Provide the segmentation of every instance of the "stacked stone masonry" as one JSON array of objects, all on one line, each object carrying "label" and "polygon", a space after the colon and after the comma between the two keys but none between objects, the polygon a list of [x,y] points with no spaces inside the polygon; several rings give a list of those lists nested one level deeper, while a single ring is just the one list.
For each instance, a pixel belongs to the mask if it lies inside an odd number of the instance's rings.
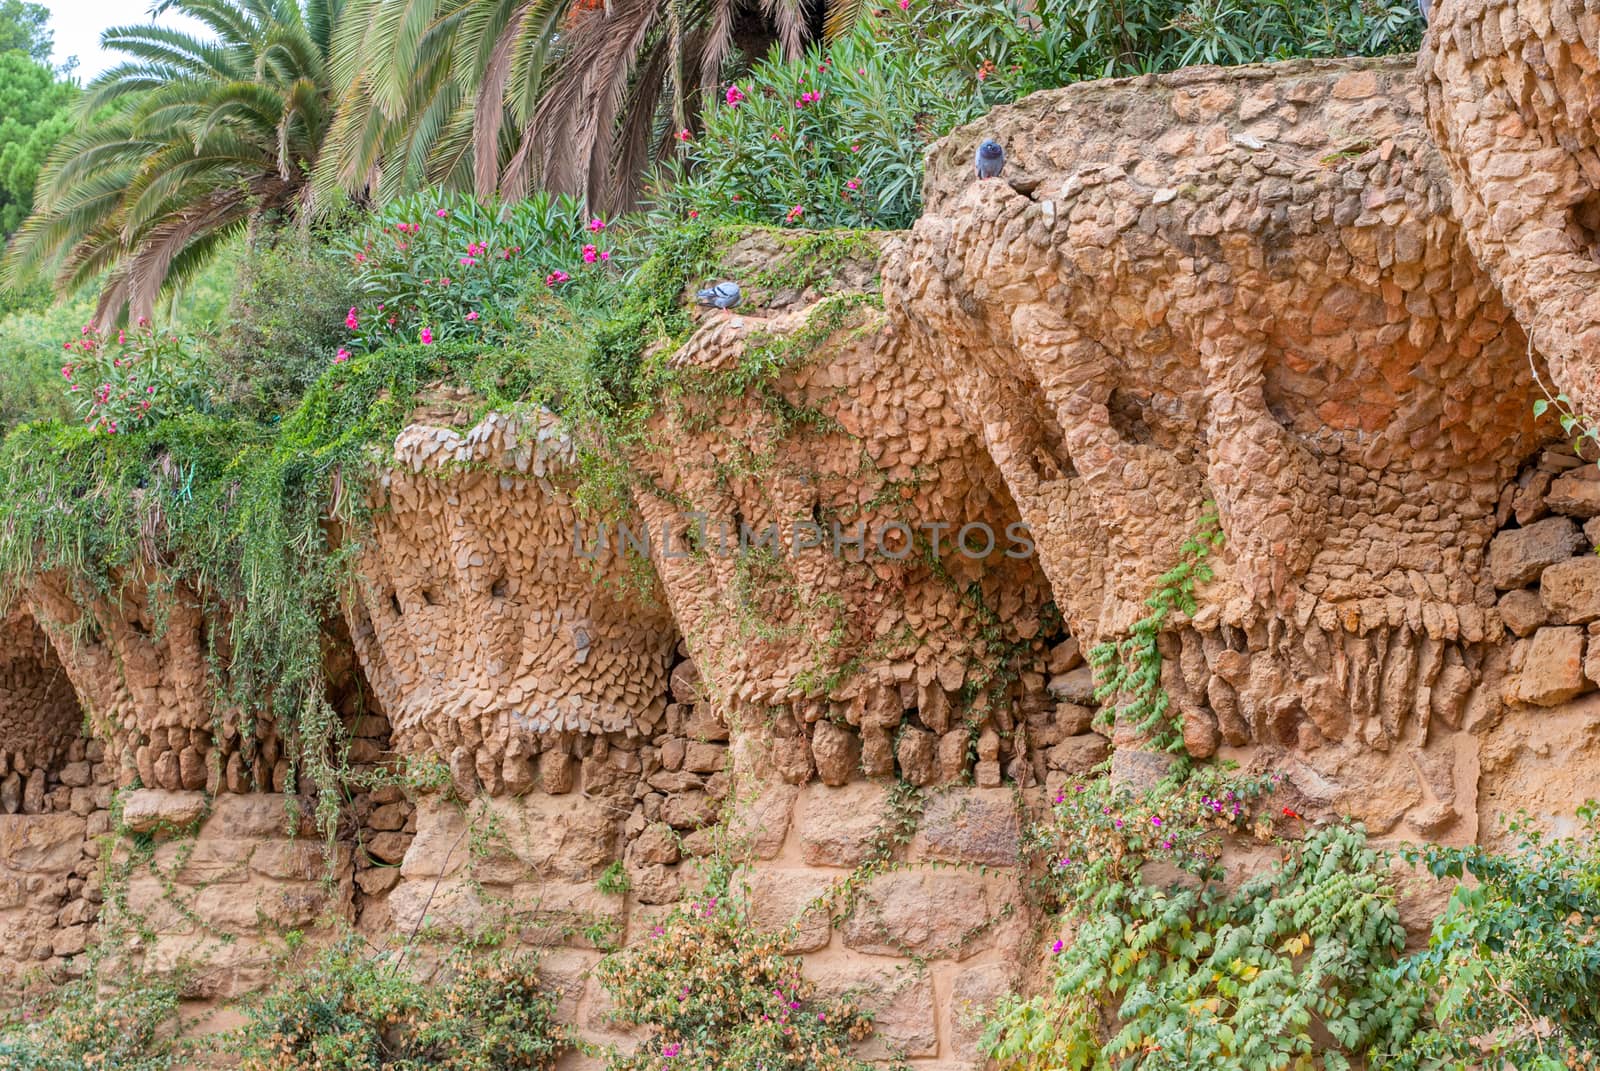
[{"label": "stacked stone masonry", "polygon": [[[563,995],[560,1014],[590,1040],[626,1042],[591,971],[607,949],[643,938],[659,916],[700,893],[702,859],[733,844],[754,920],[786,934],[821,990],[863,992],[878,1021],[864,1052],[938,1071],[977,1067],[975,1015],[1025,978],[1041,933],[1024,894],[1020,831],[1042,799],[1102,769],[1136,783],[1161,767],[1128,727],[1104,728],[1087,651],[1125,632],[1211,503],[1227,538],[1197,613],[1172,617],[1161,637],[1163,679],[1189,754],[1285,774],[1284,803],[1309,817],[1354,814],[1381,838],[1494,843],[1521,808],[1559,829],[1575,802],[1600,793],[1600,473],[1532,415],[1542,385],[1600,412],[1596,128],[1588,111],[1600,17],[1575,2],[1444,0],[1419,59],[1301,62],[1084,84],[1033,96],[952,134],[930,152],[924,216],[911,230],[844,257],[829,285],[753,295],[739,310],[709,310],[665,363],[674,384],[628,464],[638,479],[620,517],[578,508],[576,430],[542,410],[464,420],[464,398],[420,409],[384,464],[355,582],[323,637],[330,704],[347,732],[351,778],[332,842],[316,834],[277,726],[231,709],[208,661],[228,611],[163,580],[158,563],[102,592],[43,575],[0,621],[0,935],[49,981],[71,976],[96,928],[137,922],[148,967],[194,962],[189,997],[213,1003],[263,985],[284,930],[348,923],[379,945],[510,925]],[[722,253],[731,271],[781,261],[783,242],[757,234]],[[974,182],[969,160],[984,136],[1006,145],[1005,177]],[[915,823],[884,847],[900,793],[915,790]],[[981,524],[1001,541],[972,555],[955,535]],[[103,911],[101,873],[121,874],[128,896]],[[1003,553],[1021,524],[1034,552]],[[778,533],[752,554],[740,537]]]}]

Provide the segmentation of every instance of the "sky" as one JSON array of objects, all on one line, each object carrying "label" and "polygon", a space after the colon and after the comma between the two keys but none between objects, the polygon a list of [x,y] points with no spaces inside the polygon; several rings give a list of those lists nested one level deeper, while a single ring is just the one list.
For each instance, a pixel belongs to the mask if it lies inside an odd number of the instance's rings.
[{"label": "sky", "polygon": [[[103,52],[99,44],[100,32],[109,27],[148,23],[151,0],[38,0],[51,11],[50,27],[55,35],[52,63],[59,65],[75,54],[79,61],[78,75],[85,82],[121,60],[120,54]],[[209,32],[193,21],[168,13],[158,20],[161,24],[198,32]]]}]

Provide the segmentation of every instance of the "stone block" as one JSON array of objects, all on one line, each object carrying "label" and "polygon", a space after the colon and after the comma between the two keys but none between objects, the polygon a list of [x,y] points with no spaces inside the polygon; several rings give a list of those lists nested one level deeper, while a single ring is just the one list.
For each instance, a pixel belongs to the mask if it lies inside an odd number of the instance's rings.
[{"label": "stone block", "polygon": [[1081,735],[1069,737],[1050,749],[1047,754],[1047,768],[1071,774],[1086,775],[1104,762],[1111,755],[1110,741],[1098,734],[1091,732]]},{"label": "stone block", "polygon": [[860,952],[886,956],[965,959],[987,946],[994,913],[983,877],[970,872],[905,869],[879,874],[860,889],[851,912],[842,925],[845,946]]},{"label": "stone block", "polygon": [[285,837],[297,834],[310,836],[316,834],[314,821],[315,803],[308,798],[280,793],[251,793],[241,795],[225,794],[214,799],[201,833],[205,836],[252,839]]},{"label": "stone block", "polygon": [[848,728],[824,720],[817,724],[812,737],[812,752],[820,778],[827,786],[842,786],[860,774],[861,746],[860,738]]},{"label": "stone block", "polygon": [[1600,618],[1600,555],[1589,554],[1582,557],[1571,558],[1547,567],[1541,579],[1540,596],[1555,620],[1568,624],[1583,624]]},{"label": "stone block", "polygon": [[1589,518],[1600,516],[1600,480],[1593,471],[1593,465],[1563,474],[1555,478],[1546,497],[1546,502],[1552,510],[1572,517]]},{"label": "stone block", "polygon": [[72,871],[82,854],[86,828],[85,819],[68,814],[37,816],[17,816],[0,819],[0,869],[10,872],[28,874],[63,874]]},{"label": "stone block", "polygon": [[912,858],[999,866],[1015,865],[1019,861],[1021,822],[1015,798],[1008,789],[957,788],[941,790],[926,800],[920,825],[911,845]]},{"label": "stone block", "polygon": [[1524,587],[1537,581],[1547,567],[1570,558],[1581,549],[1582,537],[1576,524],[1569,517],[1550,517],[1521,528],[1501,532],[1490,542],[1487,560],[1490,576],[1497,589],[1504,590]]},{"label": "stone block", "polygon": [[1052,677],[1048,684],[1048,691],[1059,700],[1084,706],[1096,706],[1095,694],[1096,686],[1093,668],[1087,665],[1082,665],[1075,669]]},{"label": "stone block", "polygon": [[794,785],[785,783],[766,786],[751,797],[738,799],[730,825],[730,837],[734,845],[741,846],[755,859],[766,860],[776,858],[781,851],[790,826],[793,810],[802,790]]},{"label": "stone block", "polygon": [[966,1061],[980,1061],[982,1055],[978,1044],[984,1030],[986,1017],[998,1001],[1013,990],[1012,970],[1007,965],[995,963],[976,966],[962,971],[953,978],[949,998],[947,1035],[954,1058]]},{"label": "stone block", "polygon": [[128,829],[137,833],[153,832],[159,829],[178,831],[192,826],[206,813],[207,799],[203,793],[174,791],[147,788],[134,790],[126,794],[123,801],[122,820]]},{"label": "stone block", "polygon": [[783,950],[787,955],[813,952],[826,947],[831,937],[832,927],[827,904],[823,900],[834,880],[825,872],[804,868],[782,869],[757,868],[746,877],[750,897],[752,922],[763,931],[787,934]]},{"label": "stone block", "polygon": [[802,790],[795,817],[803,860],[810,865],[851,868],[858,865],[869,857],[875,833],[886,818],[888,791],[883,785],[867,782],[857,782],[842,787],[830,788],[813,785]]},{"label": "stone block", "polygon": [[883,1060],[895,1054],[910,1058],[936,1056],[938,1046],[933,984],[929,973],[903,966],[891,966],[871,957],[836,959],[828,958],[803,961],[802,973],[814,982],[818,995],[824,999],[849,998],[873,1013],[874,1033],[861,1047],[860,1055],[867,1060]]},{"label": "stone block", "polygon": [[1550,613],[1538,591],[1517,589],[1504,593],[1499,600],[1498,608],[1503,623],[1517,638],[1531,635],[1536,629],[1549,621]]},{"label": "stone block", "polygon": [[1513,681],[1512,700],[1539,706],[1552,706],[1577,696],[1590,687],[1583,670],[1585,637],[1583,628],[1548,626],[1538,630],[1528,643],[1521,670]]}]

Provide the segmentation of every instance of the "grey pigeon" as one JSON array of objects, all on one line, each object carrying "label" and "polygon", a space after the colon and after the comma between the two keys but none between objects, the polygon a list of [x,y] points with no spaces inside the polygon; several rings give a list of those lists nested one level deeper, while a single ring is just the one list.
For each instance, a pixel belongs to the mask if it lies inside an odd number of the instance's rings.
[{"label": "grey pigeon", "polygon": [[697,291],[697,300],[699,304],[724,309],[730,309],[739,303],[742,296],[740,288],[737,283],[730,281],[722,281],[708,288]]},{"label": "grey pigeon", "polygon": [[1005,154],[1000,144],[990,138],[981,143],[977,150],[975,161],[977,175],[980,180],[998,177],[1005,164]]}]

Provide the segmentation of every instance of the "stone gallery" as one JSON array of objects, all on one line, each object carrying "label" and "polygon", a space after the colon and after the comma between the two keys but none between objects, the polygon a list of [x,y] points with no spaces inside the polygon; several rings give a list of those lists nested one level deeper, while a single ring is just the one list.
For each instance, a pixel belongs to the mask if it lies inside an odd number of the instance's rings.
[{"label": "stone gallery", "polygon": [[[1081,849],[1041,834],[1078,793],[1130,800],[1195,767],[1270,786],[1213,839],[1217,889],[1239,888],[1295,855],[1300,837],[1357,823],[1370,846],[1513,849],[1518,815],[1556,836],[1579,831],[1578,805],[1600,795],[1600,472],[1584,423],[1600,404],[1600,8],[1574,0],[1442,0],[1415,56],[1299,60],[1074,83],[1002,106],[932,144],[916,224],[856,240],[823,277],[763,286],[753,280],[789,248],[769,230],[730,238],[718,274],[746,280],[731,309],[705,304],[662,366],[684,384],[615,448],[634,478],[607,535],[582,495],[584,437],[552,405],[484,412],[466,386],[431,383],[376,460],[359,530],[329,504],[324,529],[349,566],[318,636],[334,776],[316,778],[305,726],[240,704],[228,688],[231,606],[161,553],[134,554],[106,587],[55,568],[9,579],[0,636],[0,967],[15,995],[71,983],[114,932],[113,971],[181,979],[181,1004],[198,1034],[229,1029],[282,974],[287,935],[314,948],[348,936],[425,959],[490,929],[533,952],[570,1043],[554,1066],[597,1067],[657,1035],[619,1017],[602,968],[724,895],[797,966],[810,1002],[846,998],[871,1017],[854,1057],[919,1070],[1102,1066],[1008,1056],[992,1015],[1045,993],[1077,930],[1042,883]],[[1456,883],[1396,859],[1379,869],[1410,953],[1423,948]],[[1005,147],[998,178],[974,178],[974,152],[988,138]],[[740,372],[785,345],[799,353],[747,388]],[[736,553],[705,553],[707,531],[735,542]]]}]

